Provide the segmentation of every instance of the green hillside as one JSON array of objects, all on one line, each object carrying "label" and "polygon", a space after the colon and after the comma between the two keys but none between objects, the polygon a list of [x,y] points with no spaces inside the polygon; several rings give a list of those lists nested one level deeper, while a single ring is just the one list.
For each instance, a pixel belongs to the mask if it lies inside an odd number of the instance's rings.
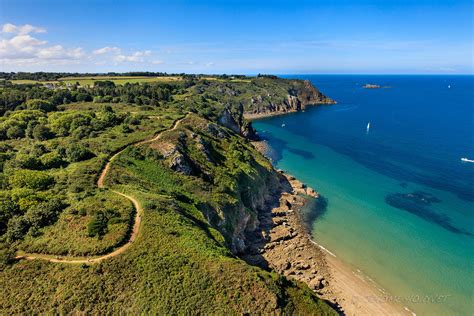
[{"label": "green hillside", "polygon": [[195,78],[191,77],[167,82],[114,84],[110,81],[96,81],[93,87],[50,88],[39,84],[14,84],[5,80],[0,87],[0,168],[0,219],[1,265],[0,282],[3,292],[0,302],[0,314],[76,313],[229,314],[334,314],[333,310],[306,286],[287,279],[277,273],[249,265],[238,256],[245,251],[247,234],[255,228],[258,212],[270,197],[278,193],[280,177],[267,160],[253,148],[248,138],[255,135],[250,124],[243,119],[243,112],[269,110],[285,109],[289,95],[300,99],[301,105],[320,98],[301,81],[267,78]]}]

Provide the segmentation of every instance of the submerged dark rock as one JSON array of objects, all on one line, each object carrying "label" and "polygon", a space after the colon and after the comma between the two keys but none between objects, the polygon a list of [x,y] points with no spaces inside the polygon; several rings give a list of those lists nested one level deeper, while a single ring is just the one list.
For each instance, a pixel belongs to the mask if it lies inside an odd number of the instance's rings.
[{"label": "submerged dark rock", "polygon": [[471,233],[456,227],[451,223],[451,219],[446,215],[438,212],[428,207],[433,203],[438,203],[441,201],[433,195],[429,193],[421,191],[416,191],[412,193],[398,193],[390,194],[385,197],[385,202],[393,207],[404,210],[427,221],[438,225],[451,232],[458,234],[462,234],[470,236],[474,236]]}]

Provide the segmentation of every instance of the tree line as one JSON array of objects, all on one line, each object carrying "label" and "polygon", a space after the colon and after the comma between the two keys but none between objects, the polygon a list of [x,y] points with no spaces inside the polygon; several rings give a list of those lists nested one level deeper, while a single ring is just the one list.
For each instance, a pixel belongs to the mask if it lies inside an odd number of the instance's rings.
[{"label": "tree line", "polygon": [[[133,103],[139,105],[145,105],[158,106],[163,101],[171,101],[173,94],[178,92],[194,82],[186,80],[185,81],[176,83],[147,83],[143,84],[133,83],[127,83],[123,85],[116,85],[111,81],[96,81],[93,87],[83,87],[78,85],[74,85],[69,88],[53,89],[49,89],[39,84],[13,84],[8,81],[0,82],[0,115],[4,115],[7,111],[20,110],[25,109],[50,111],[55,110],[58,105],[76,102],[119,103]],[[27,102],[30,100],[41,100],[41,102]]]},{"label": "tree line", "polygon": [[198,78],[207,77],[221,78],[225,79],[230,77],[239,78],[245,78],[245,75],[228,75],[224,74],[216,75],[194,74],[176,73],[156,72],[138,71],[136,72],[131,72],[119,73],[115,72],[99,73],[77,73],[55,72],[36,72],[32,73],[28,72],[0,72],[0,79],[11,80],[24,80],[47,81],[56,81],[62,78],[69,77],[96,77],[100,76],[115,77],[166,77],[170,76],[183,77],[194,77]]}]

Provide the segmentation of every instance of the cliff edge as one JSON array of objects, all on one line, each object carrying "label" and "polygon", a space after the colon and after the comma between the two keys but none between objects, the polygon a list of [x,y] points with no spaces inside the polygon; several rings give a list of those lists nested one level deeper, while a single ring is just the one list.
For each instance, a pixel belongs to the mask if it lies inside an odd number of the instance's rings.
[{"label": "cliff edge", "polygon": [[334,100],[326,96],[317,88],[312,85],[310,81],[306,80],[287,80],[284,82],[280,83],[280,87],[286,87],[286,91],[279,91],[275,94],[257,95],[251,98],[250,104],[245,107],[244,116],[245,118],[250,119],[287,113],[300,111],[304,111],[307,106],[324,104],[328,105],[337,103]]}]

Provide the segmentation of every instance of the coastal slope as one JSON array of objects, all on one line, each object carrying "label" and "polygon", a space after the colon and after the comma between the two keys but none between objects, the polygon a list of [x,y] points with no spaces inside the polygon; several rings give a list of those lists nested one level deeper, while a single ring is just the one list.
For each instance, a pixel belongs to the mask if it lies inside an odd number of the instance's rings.
[{"label": "coastal slope", "polygon": [[[1,300],[1,313],[10,314],[40,313],[145,313],[172,314],[193,311],[197,313],[220,313],[309,314],[334,315],[335,311],[303,283],[289,279],[273,270],[251,265],[239,258],[252,246],[249,237],[260,224],[259,213],[268,208],[282,193],[281,177],[266,158],[256,151],[248,140],[250,127],[244,119],[241,101],[256,92],[252,80],[268,82],[279,88],[280,82],[265,78],[237,80],[178,80],[172,85],[129,85],[118,87],[106,82],[93,87],[69,90],[75,101],[50,107],[48,102],[62,102],[67,99],[68,90],[50,90],[37,86],[5,86],[4,91],[14,90],[17,95],[33,90],[42,101],[25,101],[25,107],[48,107],[46,111],[39,109],[34,110],[5,103],[7,110],[1,122],[0,129],[6,128],[2,142],[5,152],[2,169],[2,205],[13,211],[2,220],[2,270],[0,281],[4,290]],[[155,106],[129,103],[77,102],[76,95],[113,94],[122,93],[127,89],[143,89],[152,96],[153,89],[170,91],[172,95]],[[24,260],[14,255],[20,250],[25,253],[36,253],[47,257],[84,258],[76,264],[66,264],[56,260]],[[105,260],[87,261],[91,257],[108,254],[122,246],[129,238],[138,215],[140,229],[124,252]],[[41,126],[42,136],[29,137],[30,133],[11,129],[13,123],[22,128],[28,127],[27,119]],[[230,85],[243,99],[226,98],[218,91],[228,91]],[[139,214],[135,213],[132,203],[114,192],[133,197],[141,208]],[[98,178],[109,157],[114,157],[107,166],[106,176]],[[52,204],[46,200],[53,196],[62,200]],[[125,96],[129,100],[140,102],[144,100]]]}]

